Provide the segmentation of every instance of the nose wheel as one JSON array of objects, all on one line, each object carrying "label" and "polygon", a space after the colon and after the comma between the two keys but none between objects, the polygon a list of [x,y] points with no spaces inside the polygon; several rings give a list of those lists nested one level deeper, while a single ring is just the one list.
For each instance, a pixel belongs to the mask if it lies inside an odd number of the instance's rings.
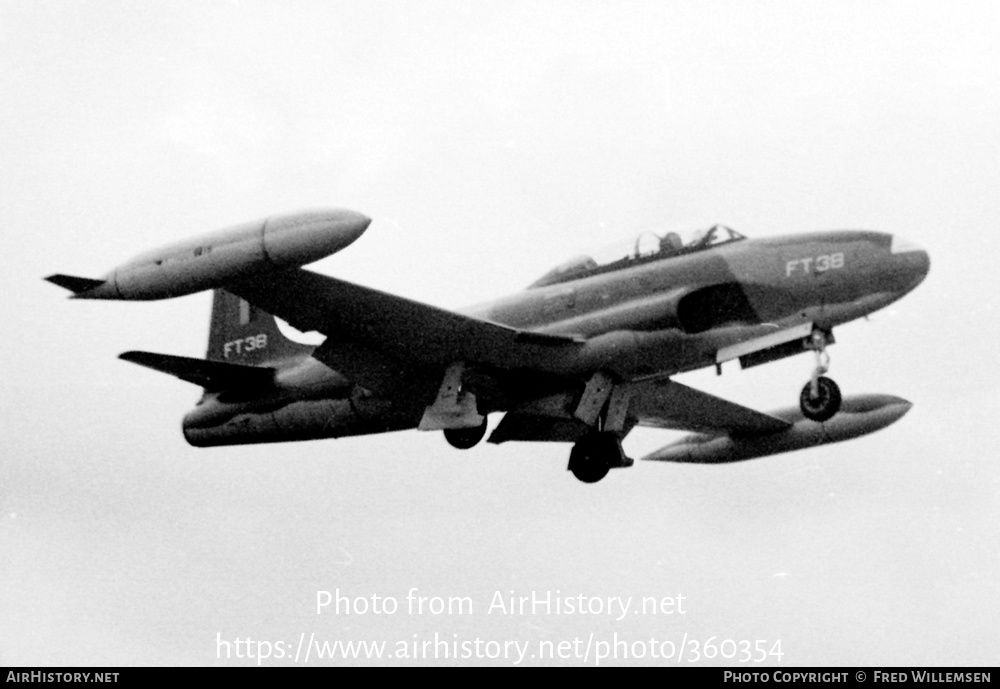
[{"label": "nose wheel", "polygon": [[816,362],[811,381],[805,385],[800,395],[800,408],[805,417],[817,422],[824,422],[832,418],[840,409],[842,398],[839,386],[831,379],[823,375],[829,370],[829,356],[826,352],[827,336],[823,331],[815,330],[812,335],[812,340],[811,344],[816,356]]},{"label": "nose wheel", "polygon": [[800,395],[800,407],[805,417],[817,422],[825,422],[834,416],[840,409],[842,398],[839,387],[832,379],[821,376],[806,384]]}]

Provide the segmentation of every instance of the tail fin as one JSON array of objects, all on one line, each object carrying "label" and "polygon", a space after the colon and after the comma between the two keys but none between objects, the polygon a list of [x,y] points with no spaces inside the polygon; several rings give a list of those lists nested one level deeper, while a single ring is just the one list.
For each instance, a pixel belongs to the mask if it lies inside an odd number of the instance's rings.
[{"label": "tail fin", "polygon": [[283,360],[301,357],[311,353],[315,347],[294,342],[283,335],[279,329],[275,317],[235,295],[217,288],[214,292],[207,356],[207,360],[254,366],[272,365]]}]

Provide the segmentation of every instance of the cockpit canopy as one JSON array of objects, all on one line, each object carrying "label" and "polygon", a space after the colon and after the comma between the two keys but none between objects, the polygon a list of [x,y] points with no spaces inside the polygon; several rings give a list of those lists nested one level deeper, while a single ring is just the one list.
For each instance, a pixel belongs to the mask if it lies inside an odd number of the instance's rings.
[{"label": "cockpit canopy", "polygon": [[715,225],[708,229],[701,229],[689,232],[683,237],[676,232],[668,232],[662,235],[647,231],[630,240],[613,244],[589,256],[580,256],[557,267],[529,286],[530,289],[571,281],[597,274],[614,271],[652,261],[704,250],[712,247],[745,239],[745,236],[723,225]]}]

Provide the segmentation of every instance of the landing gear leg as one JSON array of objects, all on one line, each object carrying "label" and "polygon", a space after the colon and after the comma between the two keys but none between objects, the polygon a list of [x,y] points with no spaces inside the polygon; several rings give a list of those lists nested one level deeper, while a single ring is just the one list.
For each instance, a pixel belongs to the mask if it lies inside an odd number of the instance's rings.
[{"label": "landing gear leg", "polygon": [[830,419],[839,411],[842,400],[840,389],[833,380],[824,376],[829,368],[829,356],[826,352],[827,336],[823,331],[817,329],[813,332],[811,345],[815,353],[816,363],[810,382],[806,384],[800,395],[800,408],[805,417],[817,422],[824,422]]}]

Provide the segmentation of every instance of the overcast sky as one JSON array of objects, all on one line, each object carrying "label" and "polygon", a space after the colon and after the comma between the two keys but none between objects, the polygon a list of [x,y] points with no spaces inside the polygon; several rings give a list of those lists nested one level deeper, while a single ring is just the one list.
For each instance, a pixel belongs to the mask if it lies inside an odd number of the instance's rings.
[{"label": "overcast sky", "polygon": [[[688,639],[781,640],[782,665],[998,664],[1000,593],[997,264],[1000,249],[1000,5],[994,2],[98,2],[0,2],[0,244],[3,383],[0,387],[0,665],[243,664],[217,655],[217,638],[291,642],[313,633],[322,640],[409,642],[429,639],[519,641]],[[458,307],[517,291],[565,259],[642,230],[726,223],[752,237],[834,228],[867,228],[899,233],[930,250],[932,272],[916,291],[882,313],[838,329],[831,374],[846,393],[888,392],[913,401],[913,411],[886,431],[849,443],[722,467],[642,464],[585,487],[565,471],[569,446],[513,443],[460,453],[435,433],[406,433],[300,444],[198,450],[185,445],[178,425],[200,390],[114,358],[130,348],[202,357],[207,341],[209,294],[153,303],[73,302],[41,278],[55,272],[96,277],[145,248],[269,214],[329,206],[354,208],[376,219],[349,250],[316,264],[326,273],[445,307]],[[487,615],[495,592],[520,595],[684,597],[684,615]],[[682,375],[688,385],[765,410],[794,404],[812,361],[800,356],[749,371]],[[315,615],[316,592],[337,589],[349,597],[395,597],[402,608],[394,615]],[[476,604],[472,615],[407,614],[404,598],[412,587],[427,596],[467,596]],[[680,436],[637,430],[624,445],[639,457]]]}]

